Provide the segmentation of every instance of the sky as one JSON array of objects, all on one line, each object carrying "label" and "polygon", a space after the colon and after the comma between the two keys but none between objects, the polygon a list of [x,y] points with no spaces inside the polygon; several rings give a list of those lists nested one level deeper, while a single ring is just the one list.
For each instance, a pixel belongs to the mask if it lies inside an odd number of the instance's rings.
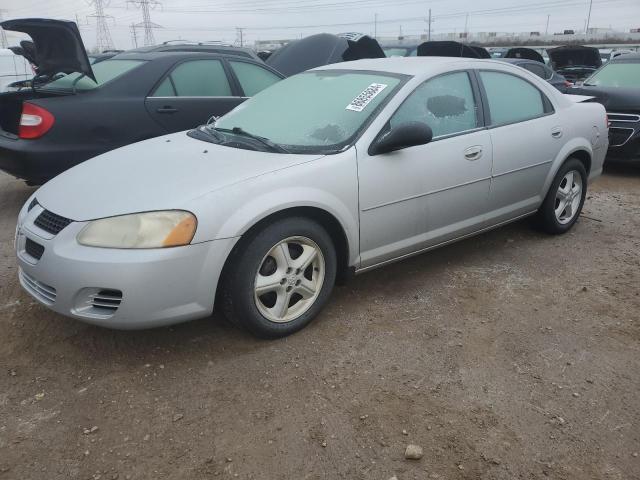
[{"label": "sky", "polygon": [[[156,42],[177,39],[200,41],[216,40],[235,44],[239,39],[238,28],[242,28],[243,43],[250,44],[256,40],[291,39],[321,32],[337,33],[358,32],[386,37],[397,36],[401,31],[405,36],[426,33],[428,10],[432,11],[432,33],[461,32],[467,30],[471,32],[544,32],[549,18],[549,33],[571,29],[577,32],[584,30],[589,10],[590,0],[378,0],[162,0],[138,0],[134,1],[120,0],[0,0],[0,12],[4,19],[38,17],[77,20],[86,46],[91,50],[96,44],[96,18],[91,16],[96,10],[95,1],[102,1],[114,47],[125,50],[134,46],[131,25],[143,22],[139,1],[152,2],[151,20],[160,27],[153,30]],[[640,0],[592,0],[590,27],[609,28],[628,32],[630,28],[640,28]],[[137,28],[138,40],[142,46],[143,29]],[[9,33],[10,44],[19,37]]]}]

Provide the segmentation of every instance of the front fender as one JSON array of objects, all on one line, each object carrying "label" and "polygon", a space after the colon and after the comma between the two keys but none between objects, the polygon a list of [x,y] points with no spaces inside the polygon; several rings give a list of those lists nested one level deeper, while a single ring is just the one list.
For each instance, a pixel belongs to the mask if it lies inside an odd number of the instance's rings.
[{"label": "front fender", "polygon": [[189,208],[199,219],[198,228],[193,242],[207,241],[241,236],[257,223],[269,216],[288,209],[309,207],[319,209],[333,216],[341,226],[348,244],[350,266],[357,265],[359,254],[358,206],[357,189],[357,173],[354,158],[333,155],[317,161],[264,175],[247,182],[242,182],[217,191],[199,198]]}]

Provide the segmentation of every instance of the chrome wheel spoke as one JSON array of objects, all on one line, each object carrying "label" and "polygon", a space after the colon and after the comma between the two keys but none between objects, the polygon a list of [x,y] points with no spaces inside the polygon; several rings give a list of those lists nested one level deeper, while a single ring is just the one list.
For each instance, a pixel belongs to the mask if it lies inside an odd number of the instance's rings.
[{"label": "chrome wheel spoke", "polygon": [[265,276],[258,274],[256,278],[255,289],[256,295],[261,296],[267,293],[271,292],[276,291],[282,288],[281,280],[277,273],[269,276]]},{"label": "chrome wheel spoke", "polygon": [[290,292],[287,292],[284,288],[278,293],[276,302],[274,306],[270,309],[273,313],[274,317],[281,319],[285,318],[288,310],[291,297]]},{"label": "chrome wheel spoke", "polygon": [[298,257],[292,262],[294,267],[302,271],[306,270],[311,263],[317,258],[318,252],[314,247],[303,245],[303,250],[299,257]]},{"label": "chrome wheel spoke", "polygon": [[304,298],[302,299],[308,299],[314,297],[316,294],[317,288],[314,281],[304,278],[296,289],[296,292]]},{"label": "chrome wheel spoke", "polygon": [[270,254],[276,261],[277,265],[279,269],[286,269],[292,267],[292,260],[289,252],[287,243],[280,243],[275,247],[271,250]]}]

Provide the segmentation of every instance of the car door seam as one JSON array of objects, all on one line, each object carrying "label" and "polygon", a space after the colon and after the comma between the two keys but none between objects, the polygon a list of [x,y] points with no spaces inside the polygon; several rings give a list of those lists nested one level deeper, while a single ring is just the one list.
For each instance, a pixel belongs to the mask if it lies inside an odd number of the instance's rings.
[{"label": "car door seam", "polygon": [[553,162],[553,158],[545,161],[530,165],[529,165],[508,171],[495,174],[494,175],[493,173],[491,178],[497,178],[506,175],[519,172],[520,171],[548,164]]},{"label": "car door seam", "polygon": [[403,202],[412,200],[442,192],[484,181],[490,180],[492,178],[489,176],[454,185],[431,191],[425,193],[417,194],[412,196],[399,199],[376,205],[362,209],[361,208],[361,212],[367,212],[375,209],[384,207]]}]

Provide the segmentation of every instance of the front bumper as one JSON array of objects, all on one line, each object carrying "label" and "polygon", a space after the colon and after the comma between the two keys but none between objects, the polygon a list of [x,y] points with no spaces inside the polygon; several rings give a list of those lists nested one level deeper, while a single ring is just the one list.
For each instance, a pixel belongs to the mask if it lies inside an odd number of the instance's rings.
[{"label": "front bumper", "polygon": [[[33,222],[43,209],[37,204],[18,225],[16,232],[16,249],[18,258],[20,283],[29,294],[55,312],[93,324],[116,329],[141,329],[162,326],[208,316],[212,313],[217,283],[225,261],[237,239],[223,239],[180,247],[161,249],[107,249],[81,246],[75,238],[86,222],[72,222],[55,236],[36,226]],[[39,259],[33,256],[33,243],[27,246],[28,240],[44,248]]]},{"label": "front bumper", "polygon": [[[611,121],[609,132],[610,145],[607,154],[607,160],[619,162],[636,162],[640,161],[640,120],[636,121]],[[636,117],[629,114],[629,117]],[[609,114],[616,115],[621,116],[618,114]]]}]

